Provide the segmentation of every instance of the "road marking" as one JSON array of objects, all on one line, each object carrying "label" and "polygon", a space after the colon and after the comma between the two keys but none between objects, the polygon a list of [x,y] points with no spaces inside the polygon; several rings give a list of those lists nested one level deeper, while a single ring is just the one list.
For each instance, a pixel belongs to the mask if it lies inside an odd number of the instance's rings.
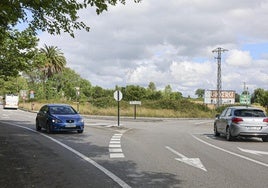
[{"label": "road marking", "polygon": [[193,137],[197,140],[209,146],[219,150],[227,153],[238,157],[252,162],[263,166],[266,167],[268,167],[268,164],[258,161],[242,155],[238,154],[234,152],[229,151],[225,149],[219,147],[209,143],[201,139],[196,137],[197,136],[192,135],[192,137]]},{"label": "road marking", "polygon": [[123,151],[122,150],[121,148],[109,148],[109,152],[115,153],[119,153]]},{"label": "road marking", "polygon": [[123,158],[125,157],[121,148],[121,138],[123,134],[119,133],[117,133],[113,135],[109,143],[109,148],[110,158]]},{"label": "road marking", "polygon": [[206,122],[204,121],[202,122],[197,122],[193,124],[197,125],[202,124],[209,123],[207,120]]},{"label": "road marking", "polygon": [[75,154],[81,158],[94,166],[104,173],[113,180],[121,186],[121,187],[126,188],[132,188],[128,184],[121,179],[110,171],[105,168],[90,158],[72,148],[61,142],[45,134],[32,129],[27,127],[22,126],[9,123],[4,123],[7,124],[21,128],[28,130],[32,132],[37,133],[43,136],[60,145],[66,149],[70,151]]},{"label": "road marking", "polygon": [[110,158],[124,158],[125,157],[123,153],[110,153]]},{"label": "road marking", "polygon": [[121,148],[121,144],[109,144],[109,148]]},{"label": "road marking", "polygon": [[245,152],[257,155],[261,156],[262,155],[268,155],[268,152],[264,151],[260,151],[254,150],[243,149],[239,147],[238,148],[238,149],[244,152]]},{"label": "road marking", "polygon": [[167,149],[173,153],[179,156],[181,158],[175,158],[175,160],[177,160],[181,162],[185,163],[191,166],[198,168],[202,170],[207,171],[206,169],[199,158],[189,158],[178,152],[172,148],[168,146],[166,146],[166,150]]}]

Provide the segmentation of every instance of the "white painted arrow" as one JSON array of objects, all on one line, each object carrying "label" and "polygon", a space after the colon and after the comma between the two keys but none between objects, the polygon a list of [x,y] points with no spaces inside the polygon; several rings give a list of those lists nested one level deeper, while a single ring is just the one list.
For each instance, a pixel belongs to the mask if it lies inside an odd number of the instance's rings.
[{"label": "white painted arrow", "polygon": [[254,150],[243,149],[238,147],[238,149],[244,152],[245,152],[257,155],[261,156],[262,155],[268,155],[268,152],[264,151],[260,151]]},{"label": "white painted arrow", "polygon": [[184,163],[200,169],[206,171],[207,171],[206,169],[199,158],[188,158],[175,150],[168,146],[166,146],[166,150],[167,149],[173,153],[179,156],[181,158],[176,158],[174,159]]}]

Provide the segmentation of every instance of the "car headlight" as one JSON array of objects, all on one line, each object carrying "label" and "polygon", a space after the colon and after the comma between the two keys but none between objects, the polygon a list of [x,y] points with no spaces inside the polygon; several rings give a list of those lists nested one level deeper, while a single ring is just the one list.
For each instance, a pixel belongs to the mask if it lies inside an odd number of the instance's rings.
[{"label": "car headlight", "polygon": [[52,122],[55,123],[62,123],[62,121],[58,119],[52,119]]},{"label": "car headlight", "polygon": [[83,123],[84,121],[82,118],[77,121]]}]

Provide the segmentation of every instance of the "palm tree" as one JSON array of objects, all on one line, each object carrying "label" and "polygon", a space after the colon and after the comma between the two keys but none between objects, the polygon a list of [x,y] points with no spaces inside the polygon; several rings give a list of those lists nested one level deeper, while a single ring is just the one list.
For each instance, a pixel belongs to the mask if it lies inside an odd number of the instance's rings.
[{"label": "palm tree", "polygon": [[53,76],[55,74],[62,72],[65,67],[66,63],[66,60],[62,52],[57,47],[53,46],[49,46],[45,45],[44,48],[41,48],[40,51],[41,56],[43,56],[43,60],[41,64],[40,64],[38,68],[42,73],[43,71],[43,88],[45,95],[46,99],[48,99],[48,96],[46,86],[46,80]]},{"label": "palm tree", "polygon": [[44,72],[44,79],[49,78],[54,74],[62,72],[66,64],[66,60],[62,52],[57,47],[53,46],[49,46],[45,45],[44,48],[41,48],[40,51],[45,57],[45,60],[43,65],[41,65],[40,70]]}]

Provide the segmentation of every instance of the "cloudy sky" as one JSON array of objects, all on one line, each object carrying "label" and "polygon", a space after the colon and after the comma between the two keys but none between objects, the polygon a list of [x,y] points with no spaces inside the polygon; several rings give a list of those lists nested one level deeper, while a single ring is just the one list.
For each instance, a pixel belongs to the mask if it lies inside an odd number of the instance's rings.
[{"label": "cloudy sky", "polygon": [[101,15],[97,16],[93,8],[81,11],[79,18],[91,27],[90,32],[77,31],[74,39],[65,33],[59,36],[52,36],[45,33],[40,34],[40,46],[46,45],[59,47],[67,58],[67,66],[73,69],[84,78],[90,81],[92,85],[112,89],[116,86],[136,85],[147,87],[150,82],[154,82],[158,90],[162,90],[166,85],[171,85],[173,91],[182,92],[184,96],[190,96],[195,97],[195,92],[198,88],[205,89],[217,89],[217,53],[211,53],[215,49],[219,47],[229,50],[222,54],[222,90],[234,90],[238,93],[242,92],[245,83],[251,93],[258,88],[268,89],[268,0],[170,0],[166,1],[160,0],[144,0],[136,5],[132,0],[128,0],[125,5],[117,5]]}]

